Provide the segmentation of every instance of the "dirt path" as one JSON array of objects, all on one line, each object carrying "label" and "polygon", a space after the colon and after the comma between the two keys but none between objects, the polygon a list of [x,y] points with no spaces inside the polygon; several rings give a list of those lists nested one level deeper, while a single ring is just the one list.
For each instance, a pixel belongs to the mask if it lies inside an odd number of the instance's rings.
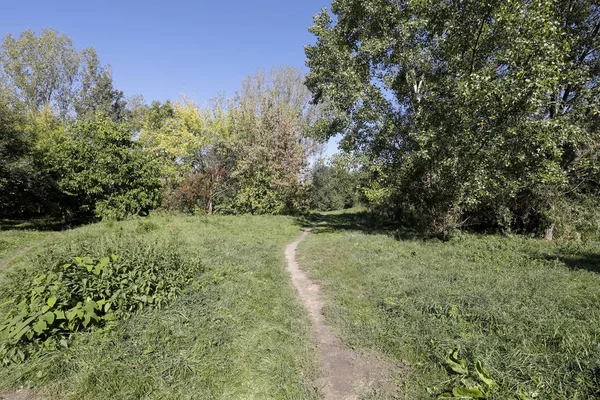
[{"label": "dirt path", "polygon": [[0,394],[0,400],[33,400],[35,397],[32,396],[30,392],[26,389],[21,389],[11,394]]},{"label": "dirt path", "polygon": [[393,393],[393,385],[389,382],[390,376],[396,368],[388,363],[373,357],[366,357],[346,348],[333,333],[325,321],[322,313],[323,303],[319,293],[320,289],[318,285],[311,281],[305,273],[300,269],[296,259],[297,246],[311,233],[308,229],[295,241],[286,248],[287,269],[291,275],[292,281],[298,292],[301,300],[311,319],[314,339],[319,346],[323,371],[323,376],[316,384],[323,392],[326,400],[359,399],[364,394],[376,392],[384,395]]}]

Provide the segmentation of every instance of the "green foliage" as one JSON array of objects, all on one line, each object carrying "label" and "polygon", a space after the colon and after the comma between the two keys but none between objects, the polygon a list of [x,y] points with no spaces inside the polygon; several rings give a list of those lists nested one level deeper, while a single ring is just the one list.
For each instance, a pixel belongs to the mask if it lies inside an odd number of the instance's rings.
[{"label": "green foliage", "polygon": [[161,307],[173,299],[190,284],[194,274],[200,271],[198,260],[186,260],[175,250],[156,248],[146,249],[142,254],[129,254],[129,259],[121,259],[114,255],[100,258],[76,257],[69,263],[56,265],[47,273],[37,275],[30,284],[21,288],[20,293],[16,293],[14,301],[17,306],[9,310],[0,325],[0,358],[5,364],[24,361],[26,357],[40,350],[68,346],[68,341],[72,333],[98,326],[103,326],[112,321],[124,319],[132,313],[148,306]]},{"label": "green foliage", "polygon": [[51,153],[45,155],[45,162],[56,179],[58,187],[70,200],[73,211],[83,213],[93,212],[98,216],[117,219],[136,214],[143,210],[152,209],[157,203],[162,186],[156,161],[135,142],[131,139],[131,133],[125,123],[116,123],[101,113],[92,119],[82,120],[71,126],[62,141],[58,142]]},{"label": "green foliage", "polygon": [[491,378],[489,374],[483,367],[481,361],[476,361],[472,369],[469,368],[466,360],[462,359],[458,356],[460,349],[456,349],[451,351],[445,361],[449,369],[457,376],[452,383],[451,392],[446,392],[436,397],[439,399],[483,399],[488,397],[497,385],[495,381]]},{"label": "green foliage", "polygon": [[388,218],[404,220],[430,233],[441,234],[465,225],[488,227],[512,225],[513,230],[538,233],[554,223],[550,211],[560,199],[577,195],[597,196],[598,183],[597,162],[600,127],[597,106],[600,97],[599,8],[595,2],[587,0],[568,3],[549,0],[535,2],[523,1],[443,2],[415,0],[400,2],[339,0],[332,3],[333,17],[324,11],[317,15],[312,30],[318,42],[306,49],[310,71],[306,80],[315,100],[330,108],[329,137],[338,132],[343,133],[342,145],[367,157],[366,166],[378,166],[371,179],[382,186],[370,189]]},{"label": "green foliage", "polygon": [[[7,34],[0,48],[0,215],[15,217],[30,217],[36,215],[66,215],[73,212],[90,214],[94,211],[103,216],[121,217],[135,212],[139,208],[151,208],[156,202],[156,185],[153,181],[153,166],[144,167],[148,161],[137,154],[122,161],[139,171],[131,187],[125,188],[123,179],[116,179],[114,171],[95,169],[93,157],[108,158],[105,150],[112,153],[113,161],[117,160],[114,149],[109,150],[105,140],[89,135],[90,130],[100,130],[100,113],[115,122],[114,126],[103,125],[106,140],[108,130],[114,130],[112,140],[120,141],[119,145],[133,147],[133,127],[128,125],[129,133],[124,135],[124,127],[130,116],[123,98],[123,93],[114,89],[110,69],[101,65],[96,53],[92,47],[78,53],[69,37],[50,29],[44,29],[39,36],[29,29],[17,38]],[[107,181],[99,184],[98,177],[104,175]],[[90,152],[84,161],[81,151]],[[139,176],[148,176],[144,182]],[[83,127],[87,123],[96,127]],[[122,125],[117,129],[116,121]],[[83,174],[84,169],[91,173]]]},{"label": "green foliage", "polygon": [[342,166],[335,163],[331,165],[318,164],[313,167],[310,191],[310,205],[311,209],[322,211],[329,211],[350,208],[354,206],[357,200],[357,194],[358,180],[355,173],[350,172]]},{"label": "green foliage", "polygon": [[[176,271],[190,265],[201,265],[193,274],[194,282],[185,286],[180,294],[161,308],[145,307],[128,318],[114,321],[109,329],[97,327],[72,334],[68,342],[68,350],[43,351],[26,359],[25,363],[0,364],[0,393],[12,393],[22,386],[63,399],[166,399],[199,398],[318,399],[319,395],[310,384],[318,375],[317,357],[311,344],[310,325],[282,263],[282,249],[298,235],[298,227],[292,218],[275,216],[193,216],[153,213],[149,217],[99,223],[53,234],[52,240],[33,250],[26,250],[31,245],[28,237],[22,238],[22,247],[13,251],[27,251],[7,267],[0,266],[0,305],[26,290],[37,274],[50,272],[42,269],[60,265],[84,253],[95,261],[109,254],[119,254],[118,263],[136,259],[135,265],[145,265],[165,251],[180,254],[180,262],[164,261],[158,271]],[[0,230],[0,240],[17,241],[16,232]],[[85,269],[80,275],[96,279]],[[1,308],[0,314],[4,320],[6,308]]]},{"label": "green foliage", "polygon": [[269,214],[293,213],[305,209],[305,199],[306,191],[302,187],[302,174],[307,166],[307,161],[315,149],[314,143],[305,135],[317,109],[309,104],[310,94],[302,82],[303,76],[301,72],[292,68],[275,68],[267,73],[261,71],[244,81],[231,110],[233,122],[234,138],[232,149],[235,159],[232,176],[235,180],[236,194],[231,207],[236,213]]},{"label": "green foliage", "polygon": [[155,102],[147,109],[139,140],[148,152],[158,161],[166,189],[163,206],[168,209],[188,212],[203,211],[209,214],[214,212],[244,214],[277,214],[297,212],[306,208],[306,191],[302,186],[302,178],[309,158],[315,150],[315,143],[306,136],[310,126],[314,121],[317,108],[309,104],[310,94],[304,85],[302,73],[292,68],[275,68],[267,73],[261,71],[245,80],[235,98],[230,100],[217,99],[204,108],[186,99],[181,102]]},{"label": "green foliage", "polygon": [[80,56],[73,46],[72,39],[51,29],[44,29],[38,37],[31,29],[22,33],[18,39],[9,34],[3,39],[0,54],[0,62],[4,73],[8,78],[22,100],[32,112],[40,111],[44,106],[51,104],[60,110],[60,115],[65,116],[69,113],[79,68]]},{"label": "green foliage", "polygon": [[36,161],[34,147],[35,136],[28,131],[22,111],[16,103],[5,94],[0,84],[0,216],[9,217],[27,217],[43,214],[51,211],[54,202],[55,188],[53,182]]},{"label": "green foliage", "polygon": [[94,48],[77,51],[70,37],[45,28],[40,34],[27,30],[17,38],[7,34],[0,48],[0,187],[0,216],[59,215],[66,220],[94,214],[103,218],[121,219],[156,207],[165,194],[164,207],[188,212],[259,213],[280,214],[307,209],[306,191],[302,186],[308,159],[316,148],[307,135],[318,117],[320,108],[310,104],[310,94],[303,82],[303,73],[292,68],[280,68],[248,78],[234,99],[215,99],[204,108],[185,98],[181,101],[154,102],[148,107],[137,97],[126,103],[123,93],[114,87],[110,68],[101,64]]},{"label": "green foliage", "polygon": [[0,51],[0,63],[2,75],[6,77],[17,96],[32,114],[39,112],[45,107],[49,106],[56,110],[61,119],[68,119],[75,112],[80,118],[100,111],[118,120],[123,120],[125,108],[122,92],[113,89],[112,77],[109,69],[101,65],[94,49],[89,47],[80,52],[76,50],[70,37],[51,29],[43,29],[39,35],[28,29],[17,38],[9,34],[3,39]]}]

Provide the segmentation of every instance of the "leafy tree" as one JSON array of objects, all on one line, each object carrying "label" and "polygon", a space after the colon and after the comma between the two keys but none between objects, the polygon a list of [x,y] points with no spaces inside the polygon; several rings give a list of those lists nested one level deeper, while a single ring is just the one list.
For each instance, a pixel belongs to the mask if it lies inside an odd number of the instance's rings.
[{"label": "leafy tree", "polygon": [[247,213],[279,213],[292,212],[304,207],[304,190],[301,184],[301,174],[307,167],[307,158],[316,151],[313,142],[306,136],[314,110],[309,104],[310,94],[304,85],[302,73],[292,68],[272,69],[267,75],[260,70],[256,76],[250,77],[244,82],[231,111],[233,117],[235,168],[232,175],[236,180],[238,188],[233,208],[238,212]]},{"label": "leafy tree", "polygon": [[125,123],[117,123],[103,114],[98,114],[93,118],[82,120],[70,126],[66,134],[54,144],[54,150],[45,161],[56,180],[59,188],[69,198],[71,211],[77,213],[93,213],[103,217],[120,218],[154,208],[157,204],[162,186],[159,177],[159,171],[156,161],[132,139],[132,133]]},{"label": "leafy tree", "polygon": [[201,171],[197,171],[184,178],[176,187],[167,192],[164,205],[170,210],[185,212],[192,214],[198,211],[202,211],[208,214],[213,214],[220,198],[220,195],[229,190],[229,178],[230,172],[223,168],[206,168]]},{"label": "leafy tree", "polygon": [[86,49],[81,54],[83,62],[82,69],[80,73],[81,86],[76,95],[74,101],[74,108],[78,116],[83,117],[88,116],[92,116],[96,113],[100,112],[108,116],[117,122],[125,121],[127,110],[123,92],[115,89],[113,85],[111,70],[101,65],[98,57],[94,49]]},{"label": "leafy tree", "polygon": [[328,164],[320,162],[313,167],[311,179],[310,194],[310,205],[312,209],[324,211],[336,210],[353,207],[357,202],[357,189],[359,185],[358,175],[356,171],[350,171],[340,157],[334,157],[332,161]]},{"label": "leafy tree", "polygon": [[38,111],[47,104],[51,104],[61,111],[61,115],[66,115],[73,100],[74,94],[74,83],[79,70],[80,56],[74,47],[70,38],[53,30],[44,29],[39,37],[31,30],[24,31],[18,39],[9,34],[3,39],[0,59],[5,73],[20,97],[28,107],[30,111]]},{"label": "leafy tree", "polygon": [[166,102],[162,104],[155,101],[148,110],[140,133],[139,140],[147,150],[160,160],[165,181],[169,184],[176,183],[179,179],[192,171],[193,164],[203,147],[207,145],[210,139],[205,134],[205,128],[204,121],[201,115],[199,106],[185,98],[183,102]]},{"label": "leafy tree", "polygon": [[58,112],[63,120],[76,113],[82,117],[101,112],[120,122],[124,117],[125,103],[123,99],[123,93],[113,88],[112,76],[109,69],[101,65],[95,50],[90,48],[77,52],[70,37],[51,29],[44,29],[38,37],[32,30],[24,31],[18,39],[9,34],[3,39],[0,51],[0,61],[4,75],[20,100],[26,105],[29,112],[35,114],[48,105]]},{"label": "leafy tree", "polygon": [[52,181],[44,172],[37,161],[35,149],[35,136],[27,124],[22,107],[0,86],[0,216],[9,217],[28,217],[51,212],[54,204],[56,191]]},{"label": "leafy tree", "polygon": [[427,1],[335,0],[332,6],[335,20],[325,10],[317,15],[311,31],[317,36],[317,44],[306,49],[310,71],[306,81],[316,101],[328,105],[333,118],[328,125],[328,136],[340,131],[344,132],[343,147],[367,156],[372,171],[373,185],[368,191],[386,213],[399,218],[407,218],[432,233],[442,233],[466,223],[532,231],[547,228],[550,237],[555,217],[552,211],[561,200],[577,193],[597,191],[598,104],[600,97],[598,82],[600,70],[599,39],[600,13],[597,3],[588,0],[560,1]]}]

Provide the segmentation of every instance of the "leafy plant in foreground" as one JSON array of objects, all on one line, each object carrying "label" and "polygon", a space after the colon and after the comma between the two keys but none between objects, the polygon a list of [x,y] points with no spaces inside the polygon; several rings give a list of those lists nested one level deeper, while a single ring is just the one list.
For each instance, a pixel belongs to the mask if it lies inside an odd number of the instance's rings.
[{"label": "leafy plant in foreground", "polygon": [[454,381],[453,379],[451,392],[442,393],[437,399],[485,399],[494,389],[497,385],[495,381],[491,378],[489,374],[483,367],[481,361],[477,360],[470,370],[466,360],[458,358],[460,348],[451,351],[446,359],[446,364],[449,370],[458,377]]},{"label": "leafy plant in foreground", "polygon": [[192,280],[192,272],[199,267],[198,262],[187,262],[175,251],[166,250],[161,252],[149,251],[147,260],[122,260],[115,255],[101,258],[76,257],[72,262],[55,266],[50,272],[38,275],[16,300],[17,306],[9,311],[0,325],[0,360],[5,364],[22,362],[30,355],[45,349],[55,349],[68,346],[68,340],[73,333],[90,329],[95,326],[105,326],[112,321],[125,318],[130,314],[147,306],[160,307],[177,296]]}]

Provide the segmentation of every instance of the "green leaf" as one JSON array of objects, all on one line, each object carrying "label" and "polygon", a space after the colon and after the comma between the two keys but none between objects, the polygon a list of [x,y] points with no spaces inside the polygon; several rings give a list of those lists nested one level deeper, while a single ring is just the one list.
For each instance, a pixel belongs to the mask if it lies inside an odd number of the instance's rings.
[{"label": "green leaf", "polygon": [[462,375],[468,375],[468,369],[466,360],[459,359],[458,356],[459,348],[450,353],[446,360],[446,362],[450,369],[456,373]]},{"label": "green leaf", "polygon": [[477,376],[486,386],[489,389],[496,385],[496,383],[491,377],[487,371],[483,368],[482,364],[478,359],[475,364],[475,371]]},{"label": "green leaf", "polygon": [[480,399],[485,398],[485,396],[482,391],[476,388],[466,389],[468,388],[459,387],[457,387],[453,389],[452,393],[455,397],[459,398],[474,399]]},{"label": "green leaf", "polygon": [[49,311],[50,312],[45,313],[40,319],[44,320],[48,325],[50,325],[54,322],[55,318],[55,314],[53,312]]},{"label": "green leaf", "polygon": [[11,333],[12,338],[13,338],[18,341],[29,329],[30,331],[29,324],[34,321],[36,317],[34,316],[35,317],[30,317],[17,325],[13,331]]},{"label": "green leaf", "polygon": [[47,300],[47,304],[50,308],[52,307],[56,304],[57,298],[53,296],[52,296]]},{"label": "green leaf", "polygon": [[98,309],[99,309],[99,307],[96,302],[92,300],[88,300],[83,307],[83,308],[87,313],[94,314],[94,311]]},{"label": "green leaf", "polygon": [[39,334],[43,333],[47,328],[47,324],[44,320],[40,319],[39,319],[32,327],[35,332]]},{"label": "green leaf", "polygon": [[154,352],[154,349],[150,348],[147,348],[142,354],[142,355],[146,355],[150,354]]}]

